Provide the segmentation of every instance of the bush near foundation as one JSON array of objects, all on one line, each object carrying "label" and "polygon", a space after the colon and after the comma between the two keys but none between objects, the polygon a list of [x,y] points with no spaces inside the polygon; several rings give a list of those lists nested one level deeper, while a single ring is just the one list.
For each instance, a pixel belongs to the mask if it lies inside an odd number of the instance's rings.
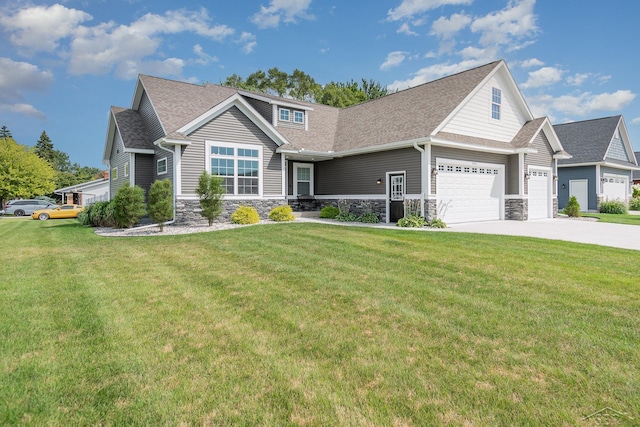
[{"label": "bush near foundation", "polygon": [[617,214],[627,214],[627,208],[624,202],[619,200],[609,200],[601,203],[599,210],[600,213]]},{"label": "bush near foundation", "polygon": [[580,217],[581,215],[580,210],[580,206],[575,196],[571,196],[563,212],[568,216],[571,217]]},{"label": "bush near foundation", "polygon": [[269,217],[272,221],[281,222],[294,221],[295,217],[293,213],[290,205],[283,205],[274,208],[269,212]]},{"label": "bush near foundation", "polygon": [[322,208],[320,212],[320,218],[331,219],[335,219],[336,217],[339,213],[340,212],[338,208],[334,206],[329,205]]},{"label": "bush near foundation", "polygon": [[251,206],[240,206],[231,216],[232,223],[237,224],[254,224],[260,221],[259,215],[255,208]]}]

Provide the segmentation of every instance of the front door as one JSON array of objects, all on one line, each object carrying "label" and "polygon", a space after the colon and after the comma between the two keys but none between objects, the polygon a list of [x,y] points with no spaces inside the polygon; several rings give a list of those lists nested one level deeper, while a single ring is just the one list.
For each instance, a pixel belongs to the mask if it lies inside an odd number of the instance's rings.
[{"label": "front door", "polygon": [[404,174],[390,174],[389,177],[389,222],[395,222],[404,217],[405,180]]}]

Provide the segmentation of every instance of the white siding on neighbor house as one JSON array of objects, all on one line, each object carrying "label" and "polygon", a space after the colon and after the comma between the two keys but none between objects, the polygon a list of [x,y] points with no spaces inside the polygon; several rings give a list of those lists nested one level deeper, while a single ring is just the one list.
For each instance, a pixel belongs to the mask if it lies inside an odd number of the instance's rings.
[{"label": "white siding on neighbor house", "polygon": [[[496,73],[462,108],[445,126],[441,131],[452,133],[506,142],[510,142],[519,131],[526,120],[516,101],[518,94],[510,92],[511,85],[508,85],[500,73]],[[492,119],[491,113],[492,97],[492,88],[497,88],[501,90],[501,111],[500,120]]]},{"label": "white siding on neighbor house", "polygon": [[209,158],[208,153],[205,153],[205,141],[210,141],[230,143],[254,144],[263,146],[263,196],[282,196],[282,168],[281,155],[276,153],[277,145],[246,116],[237,107],[232,107],[189,135],[192,144],[184,148],[182,158],[182,195],[194,195],[198,182],[198,177],[202,173]]}]

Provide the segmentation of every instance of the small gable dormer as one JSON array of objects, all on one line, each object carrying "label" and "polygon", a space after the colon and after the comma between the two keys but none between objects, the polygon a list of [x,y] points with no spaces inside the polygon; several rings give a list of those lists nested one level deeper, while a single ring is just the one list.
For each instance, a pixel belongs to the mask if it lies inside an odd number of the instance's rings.
[{"label": "small gable dormer", "polygon": [[633,161],[625,145],[622,135],[620,131],[620,127],[619,125],[614,134],[606,154],[606,158],[623,161],[629,162],[633,162]]}]

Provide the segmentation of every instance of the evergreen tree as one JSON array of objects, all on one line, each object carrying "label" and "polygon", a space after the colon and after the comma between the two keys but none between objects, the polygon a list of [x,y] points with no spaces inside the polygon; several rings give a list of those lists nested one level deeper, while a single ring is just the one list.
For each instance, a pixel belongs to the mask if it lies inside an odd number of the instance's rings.
[{"label": "evergreen tree", "polygon": [[12,138],[12,135],[6,125],[3,125],[0,129],[0,139],[8,138]]},{"label": "evergreen tree", "polygon": [[199,176],[199,182],[196,191],[199,197],[202,210],[200,213],[203,217],[207,219],[210,227],[213,223],[213,221],[222,213],[223,198],[225,191],[222,185],[223,178],[218,176],[212,175],[205,171]]},{"label": "evergreen tree", "polygon": [[54,161],[55,159],[55,151],[52,142],[44,130],[43,130],[39,139],[34,147],[34,151],[37,156],[44,160],[48,162],[55,167]]},{"label": "evergreen tree", "polygon": [[129,182],[125,182],[121,188],[118,191],[114,199],[115,209],[114,215],[116,224],[120,227],[129,228],[140,222],[140,219],[147,213],[144,198],[144,190],[138,186],[131,187]]},{"label": "evergreen tree", "polygon": [[152,185],[149,192],[149,216],[154,222],[159,223],[160,231],[163,232],[164,223],[173,218],[173,193],[171,181],[167,179],[162,180],[156,180]]}]

